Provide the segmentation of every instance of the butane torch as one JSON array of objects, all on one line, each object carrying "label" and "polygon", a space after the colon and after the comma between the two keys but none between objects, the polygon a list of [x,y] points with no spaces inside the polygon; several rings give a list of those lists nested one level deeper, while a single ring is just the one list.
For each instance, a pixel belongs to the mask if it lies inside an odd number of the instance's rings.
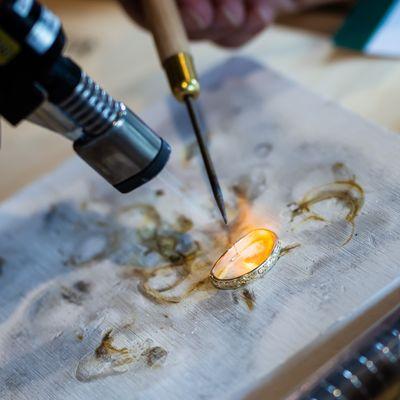
[{"label": "butane torch", "polygon": [[223,196],[214,167],[201,131],[200,117],[195,100],[198,96],[200,92],[200,85],[197,77],[186,34],[175,0],[142,0],[141,4],[149,27],[152,33],[157,49],[159,57],[167,76],[172,92],[177,100],[185,103],[189,114],[213,193],[215,199],[225,224],[227,224],[227,219]]},{"label": "butane torch", "polygon": [[46,8],[34,0],[0,0],[0,114],[12,124],[17,125],[22,120],[27,119],[59,133],[73,141],[73,147],[80,157],[84,160],[118,190],[125,193],[130,191],[151,179],[163,168],[169,158],[170,147],[121,102],[115,100],[88,76],[71,59],[64,57],[62,53],[66,41],[59,18]]}]

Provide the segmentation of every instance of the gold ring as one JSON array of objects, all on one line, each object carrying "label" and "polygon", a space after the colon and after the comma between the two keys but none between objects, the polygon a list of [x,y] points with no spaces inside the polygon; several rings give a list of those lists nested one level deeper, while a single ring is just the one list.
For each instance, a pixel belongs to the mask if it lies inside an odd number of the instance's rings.
[{"label": "gold ring", "polygon": [[281,245],[276,234],[268,229],[260,228],[251,231],[241,238],[222,255],[215,263],[210,273],[210,279],[214,286],[220,289],[236,289],[247,284],[253,280],[263,276],[265,272],[272,268],[278,260],[281,248]]}]

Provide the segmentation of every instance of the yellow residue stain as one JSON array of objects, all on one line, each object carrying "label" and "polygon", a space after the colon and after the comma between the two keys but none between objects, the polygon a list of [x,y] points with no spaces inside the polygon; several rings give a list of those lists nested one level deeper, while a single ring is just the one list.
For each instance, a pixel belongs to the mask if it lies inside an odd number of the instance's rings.
[{"label": "yellow residue stain", "polygon": [[111,328],[103,337],[101,342],[99,346],[95,350],[95,354],[96,358],[108,358],[117,355],[121,357],[115,362],[119,365],[129,364],[134,361],[130,354],[130,353],[127,347],[119,348],[114,347],[113,343],[113,339],[111,335],[113,330]]},{"label": "yellow residue stain", "polygon": [[[208,279],[209,268],[212,263],[208,256],[208,252],[204,252],[201,245],[192,235],[193,222],[187,217],[179,214],[173,223],[167,223],[153,206],[143,205],[134,207],[141,210],[147,224],[136,228],[141,244],[147,249],[146,254],[154,253],[161,257],[161,265],[151,269],[145,268],[133,268],[125,271],[125,277],[139,277],[139,290],[144,296],[157,303],[178,303],[197,290],[214,290]],[[217,246],[218,238],[212,241]]]},{"label": "yellow residue stain", "polygon": [[241,297],[244,299],[245,303],[250,311],[251,311],[254,309],[255,303],[255,296],[254,292],[248,289],[244,289],[241,293]]},{"label": "yellow residue stain", "polygon": [[280,252],[279,257],[281,257],[289,253],[293,250],[301,246],[301,244],[299,243],[295,243],[288,245],[282,248],[281,248]]},{"label": "yellow residue stain", "polygon": [[76,339],[79,341],[83,341],[84,337],[85,336],[81,333],[77,333],[79,334],[76,334]]},{"label": "yellow residue stain", "polygon": [[[139,336],[130,331],[132,324],[126,324],[114,331],[110,329],[103,335],[100,343],[95,350],[85,355],[79,361],[75,373],[76,378],[83,383],[105,378],[109,376],[122,374],[126,372],[135,365],[136,368],[159,366],[163,363],[167,355],[167,351],[159,346],[151,346],[152,342],[150,339],[145,340],[141,340]],[[117,347],[116,343],[120,344]]]},{"label": "yellow residue stain", "polygon": [[[312,220],[317,221],[323,221],[327,222],[325,218],[314,211],[313,206],[324,201],[333,199],[342,205],[347,211],[345,217],[345,221],[352,225],[352,232],[342,245],[346,244],[352,239],[355,228],[355,220],[359,213],[364,203],[365,196],[363,188],[355,181],[355,176],[352,176],[347,179],[338,179],[332,182],[312,189],[304,195],[300,201],[292,204],[294,207],[292,211],[292,221],[299,216],[304,216],[303,222]],[[334,175],[338,177],[339,174],[349,174],[347,168],[341,163],[335,163],[332,168]]]},{"label": "yellow residue stain", "polygon": [[142,354],[142,355],[146,360],[147,365],[150,367],[160,367],[161,365],[165,360],[168,354],[168,352],[163,348],[159,346],[156,346],[145,350]]}]

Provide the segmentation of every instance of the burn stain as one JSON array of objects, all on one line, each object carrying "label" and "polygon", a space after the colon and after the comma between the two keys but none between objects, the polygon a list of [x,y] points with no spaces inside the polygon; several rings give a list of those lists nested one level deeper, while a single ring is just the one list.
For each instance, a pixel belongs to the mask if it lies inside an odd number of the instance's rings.
[{"label": "burn stain", "polygon": [[282,248],[280,251],[279,257],[282,257],[293,251],[295,249],[301,246],[301,244],[299,243],[294,243],[289,245],[288,245]]},{"label": "burn stain", "polygon": [[114,215],[108,212],[105,214],[100,214],[89,209],[90,203],[82,202],[78,209],[74,204],[67,202],[61,202],[51,205],[43,216],[43,228],[48,232],[59,237],[59,241],[58,252],[64,256],[63,264],[69,267],[88,267],[108,257],[116,251],[120,246],[124,233],[120,226],[115,222]]},{"label": "burn stain", "polygon": [[[190,277],[191,271],[191,266],[188,266],[188,270],[184,270],[176,279],[172,284],[161,288],[152,286],[151,278],[159,279],[162,275],[165,267],[156,268],[151,274],[141,273],[141,280],[138,286],[140,293],[150,300],[158,304],[176,304],[181,302],[195,292],[202,291],[213,292],[214,288],[209,279],[207,265],[204,265],[204,268],[201,268],[206,276],[205,278],[198,280],[197,276]],[[184,286],[183,290],[174,295],[174,289],[178,288],[181,284]],[[185,281],[189,281],[187,285],[184,285]]]},{"label": "burn stain", "polygon": [[355,181],[356,177],[343,162],[337,162],[333,164],[331,169],[333,174],[335,178],[335,180],[351,180]]},{"label": "burn stain", "polygon": [[264,143],[260,143],[255,146],[254,151],[255,154],[257,158],[262,159],[263,159],[267,158],[272,151],[273,149],[273,145],[269,143],[265,142]]},{"label": "burn stain", "polygon": [[82,293],[88,294],[90,290],[91,286],[92,285],[88,282],[82,280],[78,280],[80,281],[76,281],[73,285],[73,288]]},{"label": "burn stain", "polygon": [[159,346],[155,346],[147,349],[140,355],[145,358],[147,366],[152,367],[158,367],[162,365],[165,361],[168,354],[168,352],[163,348]]},{"label": "burn stain", "polygon": [[291,221],[300,216],[303,216],[303,222],[311,220],[329,222],[322,216],[313,211],[312,207],[317,204],[329,200],[335,200],[343,206],[348,211],[344,219],[351,225],[352,230],[349,236],[342,245],[347,244],[353,237],[355,229],[355,220],[359,213],[364,203],[365,196],[364,191],[360,184],[356,182],[355,178],[343,163],[335,163],[332,167],[332,172],[337,179],[332,182],[312,189],[304,195],[300,201],[289,205],[292,209]]},{"label": "burn stain", "polygon": [[[86,267],[103,260],[112,254],[118,249],[121,239],[121,232],[114,231],[112,232],[106,232],[103,234],[94,235],[78,245],[81,247],[77,247],[74,254],[73,254],[65,261],[65,265],[72,267]],[[105,224],[95,224],[99,227],[109,227]]]},{"label": "burn stain", "polygon": [[211,262],[199,241],[195,239],[191,232],[193,225],[193,221],[183,215],[179,215],[174,222],[165,222],[154,207],[149,205],[141,205],[140,209],[146,222],[135,229],[140,243],[146,249],[143,256],[155,255],[159,257],[158,266],[151,269],[146,268],[130,268],[122,275],[126,278],[135,277],[139,279],[138,289],[142,295],[154,302],[162,304],[171,303],[178,303],[196,291],[212,291],[213,289],[208,277]]},{"label": "burn stain", "polygon": [[172,263],[177,266],[184,265],[189,261],[197,256],[200,250],[200,244],[196,241],[194,241],[190,235],[186,235],[186,231],[180,231],[173,229],[158,229],[148,236],[142,235],[141,242],[147,249],[146,253],[155,252],[159,254],[165,261]]},{"label": "burn stain", "polygon": [[98,346],[90,353],[86,355],[79,361],[75,375],[78,380],[83,382],[87,382],[104,378],[108,376],[122,374],[133,368],[138,372],[149,367],[158,367],[163,364],[168,354],[166,350],[159,346],[154,346],[151,339],[141,340],[130,328],[130,324],[118,328],[112,329],[108,329],[102,337]]},{"label": "burn stain", "polygon": [[82,298],[74,291],[67,287],[62,287],[61,290],[61,297],[66,301],[72,304],[78,305],[82,305]]},{"label": "burn stain", "polygon": [[82,305],[90,290],[90,283],[80,280],[76,282],[70,287],[66,286],[61,286],[61,297],[66,301],[72,304],[78,305]]},{"label": "burn stain", "polygon": [[236,292],[234,290],[232,293],[232,299],[234,303],[235,304],[239,304],[239,299]]},{"label": "burn stain", "polygon": [[79,341],[83,341],[84,337],[85,336],[81,333],[77,333],[79,334],[76,334],[76,339]]},{"label": "burn stain", "polygon": [[119,365],[127,364],[132,362],[133,360],[127,347],[117,348],[113,345],[112,330],[113,329],[109,329],[104,335],[99,346],[95,350],[95,357],[98,359],[104,359],[104,358],[108,359],[115,355],[118,355],[122,358],[118,362]]},{"label": "burn stain", "polygon": [[187,217],[183,215],[179,215],[177,219],[176,230],[180,232],[186,232],[190,231],[193,227],[193,222]]},{"label": "burn stain", "polygon": [[235,304],[239,304],[242,299],[250,312],[254,310],[256,297],[254,293],[254,291],[247,289],[243,289],[240,293],[237,291],[232,292],[232,299],[234,303]]},{"label": "burn stain", "polygon": [[254,291],[248,289],[244,289],[241,293],[241,296],[247,306],[249,310],[250,311],[252,311],[254,309],[256,297],[255,296]]},{"label": "burn stain", "polygon": [[75,375],[78,380],[82,382],[87,382],[107,377],[107,376],[121,374],[128,371],[130,364],[137,360],[134,349],[131,350],[126,347],[117,348],[114,344],[113,330],[109,329],[102,338],[100,343],[93,353],[89,353],[80,360],[77,367]]},{"label": "burn stain", "polygon": [[[174,285],[168,288],[162,289],[152,287],[151,283],[149,283],[149,275],[143,274],[139,283],[138,288],[141,294],[148,299],[158,304],[179,303],[190,293],[186,293],[183,295],[171,295],[165,294],[169,290],[173,290],[173,288],[178,286],[186,277],[181,277],[175,281]],[[157,274],[160,273],[160,269],[156,269],[153,273],[153,277],[157,277]]]},{"label": "burn stain", "polygon": [[164,190],[160,189],[156,190],[155,193],[156,197],[161,197],[165,195],[165,194]]},{"label": "burn stain", "polygon": [[302,221],[312,221],[327,222],[327,220],[323,217],[317,214],[312,214],[308,216]]}]

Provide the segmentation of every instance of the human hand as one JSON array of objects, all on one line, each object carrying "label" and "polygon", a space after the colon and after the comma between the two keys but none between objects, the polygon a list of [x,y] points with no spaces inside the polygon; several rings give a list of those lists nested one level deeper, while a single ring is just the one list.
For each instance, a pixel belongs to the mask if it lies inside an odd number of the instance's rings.
[{"label": "human hand", "polygon": [[[237,47],[243,45],[271,24],[277,15],[299,11],[317,5],[338,2],[342,0],[177,0],[184,24],[190,39],[195,40],[208,40],[225,47]],[[132,18],[143,27],[147,28],[140,0],[119,0]]]}]

